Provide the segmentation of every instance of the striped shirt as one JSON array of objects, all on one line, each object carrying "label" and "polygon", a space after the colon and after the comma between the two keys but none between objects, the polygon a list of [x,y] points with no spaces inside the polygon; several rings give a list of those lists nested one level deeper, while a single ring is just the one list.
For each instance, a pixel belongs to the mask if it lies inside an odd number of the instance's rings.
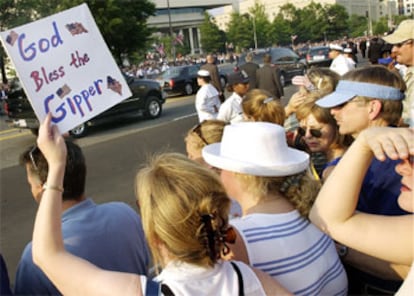
[{"label": "striped shirt", "polygon": [[333,241],[325,234],[294,210],[288,213],[276,214],[250,214],[238,219],[233,219],[229,222],[239,231],[246,246],[250,265],[268,273],[287,289],[296,295],[347,295],[347,279],[345,271],[337,254]]}]

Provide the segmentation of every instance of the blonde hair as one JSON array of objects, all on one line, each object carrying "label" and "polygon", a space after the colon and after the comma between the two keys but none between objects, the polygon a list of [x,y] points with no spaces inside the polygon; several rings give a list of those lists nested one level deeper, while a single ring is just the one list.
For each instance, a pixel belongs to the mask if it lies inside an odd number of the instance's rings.
[{"label": "blonde hair", "polygon": [[268,195],[272,193],[278,195],[282,194],[298,211],[303,217],[307,218],[310,210],[320,189],[321,183],[305,172],[293,175],[282,177],[269,177],[257,176],[239,173],[235,173],[236,178],[238,179],[246,191],[257,197],[259,201],[264,199]]},{"label": "blonde hair", "polygon": [[[195,163],[183,155],[176,153],[166,153],[151,157],[148,162],[138,173],[136,177],[136,193],[143,224],[143,228],[153,255],[155,267],[163,266],[163,262],[159,246],[161,242],[171,255],[181,261],[201,266],[213,266],[217,261],[220,253],[225,247],[222,239],[228,227],[228,216],[230,205],[230,201],[226,194],[218,176],[212,171]],[[201,220],[206,215],[211,217],[211,225],[214,236],[214,243],[211,245],[207,238],[211,231],[207,234],[206,225]]]},{"label": "blonde hair", "polygon": [[242,102],[242,107],[244,114],[255,121],[261,121],[275,123],[283,126],[286,117],[284,108],[279,99],[274,97],[267,91],[260,89],[253,89],[247,93],[245,97]]},{"label": "blonde hair", "polygon": [[184,140],[187,144],[191,140],[192,145],[195,149],[200,150],[207,145],[214,143],[221,142],[222,137],[225,126],[229,124],[227,122],[219,120],[212,119],[210,120],[205,120],[189,130]]},{"label": "blonde hair", "polygon": [[[343,76],[341,80],[363,82],[393,87],[398,89],[402,92],[406,92],[406,87],[405,83],[397,71],[387,69],[386,67],[379,65],[372,65],[350,71]],[[397,126],[400,121],[403,107],[402,100],[389,100],[359,96],[363,101],[367,102],[372,100],[376,100],[380,101],[382,105],[381,110],[377,118],[384,120],[387,124]]]}]

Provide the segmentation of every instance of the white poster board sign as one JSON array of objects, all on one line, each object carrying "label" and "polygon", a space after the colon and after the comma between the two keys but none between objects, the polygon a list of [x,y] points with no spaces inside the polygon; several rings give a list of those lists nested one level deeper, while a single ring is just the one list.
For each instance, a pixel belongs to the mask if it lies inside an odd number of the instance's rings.
[{"label": "white poster board sign", "polygon": [[0,33],[3,44],[15,67],[27,95],[40,122],[42,122],[48,113],[52,113],[52,122],[58,126],[59,131],[63,133],[88,120],[123,100],[131,96],[131,92],[119,68],[115,62],[86,4],[76,7],[19,27]]}]

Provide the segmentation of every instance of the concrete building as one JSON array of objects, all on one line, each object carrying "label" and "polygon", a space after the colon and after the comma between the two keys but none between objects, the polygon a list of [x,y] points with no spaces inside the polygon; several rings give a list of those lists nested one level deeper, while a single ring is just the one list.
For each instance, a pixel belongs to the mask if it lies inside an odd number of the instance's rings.
[{"label": "concrete building", "polygon": [[[342,0],[313,0],[315,2],[323,4],[339,4],[345,7],[349,15],[355,14],[357,15],[370,16],[371,21],[376,21],[382,17],[387,17],[391,19],[391,15],[412,15],[414,12],[414,0]],[[233,4],[214,11],[214,15],[216,22],[220,29],[225,31],[230,20],[230,16],[233,11],[237,11],[242,14],[248,13],[250,8],[254,6],[255,2],[260,3],[265,6],[268,17],[271,22],[276,15],[277,15],[281,6],[288,3],[292,4],[298,8],[302,8],[310,4],[312,0],[239,0],[240,1]]]},{"label": "concrete building", "polygon": [[202,45],[200,41],[200,34],[199,25],[204,21],[204,12],[207,10],[223,6],[232,4],[234,0],[151,0],[155,3],[157,11],[155,16],[149,18],[148,23],[149,26],[157,28],[161,33],[168,34],[172,34],[175,36],[182,36],[184,43],[190,45],[191,54],[202,53]]}]

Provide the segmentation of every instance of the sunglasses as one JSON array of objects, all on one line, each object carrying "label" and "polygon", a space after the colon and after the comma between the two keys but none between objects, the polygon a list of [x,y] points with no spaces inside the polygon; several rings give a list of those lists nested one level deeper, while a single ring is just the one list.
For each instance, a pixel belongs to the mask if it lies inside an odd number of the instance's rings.
[{"label": "sunglasses", "polygon": [[[322,132],[321,129],[309,129],[309,131],[312,137],[319,138],[322,136]],[[300,136],[305,136],[306,134],[307,129],[302,127],[298,127],[297,131]]]},{"label": "sunglasses", "polygon": [[31,162],[32,165],[35,170],[37,171],[39,170],[35,160],[34,155],[37,151],[38,153],[38,148],[36,145],[30,150],[29,155]]},{"label": "sunglasses", "polygon": [[201,129],[202,122],[194,126],[191,130],[191,132],[194,132],[204,144],[209,145],[209,144],[205,139],[202,134]]}]

